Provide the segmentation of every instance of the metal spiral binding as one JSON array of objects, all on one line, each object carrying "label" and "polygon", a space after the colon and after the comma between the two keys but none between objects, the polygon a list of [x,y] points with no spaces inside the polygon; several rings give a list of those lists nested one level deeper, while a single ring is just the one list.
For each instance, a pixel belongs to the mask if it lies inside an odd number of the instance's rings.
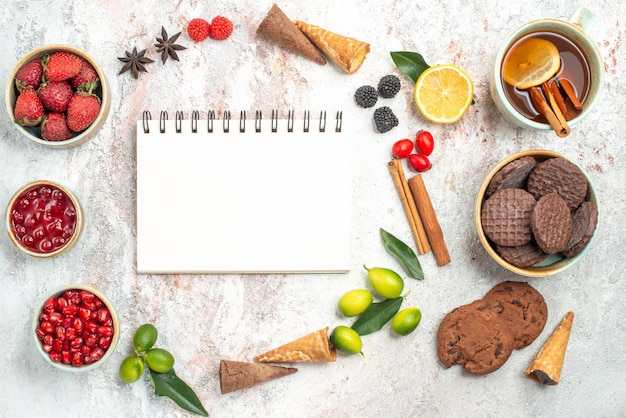
[{"label": "metal spiral binding", "polygon": [[143,127],[144,133],[149,134],[150,132],[149,126],[149,122],[151,119],[151,113],[148,111],[144,111],[143,114]]},{"label": "metal spiral binding", "polygon": [[223,132],[228,133],[230,128],[231,112],[229,111],[225,111],[223,115]]},{"label": "metal spiral binding", "polygon": [[176,133],[181,133],[182,131],[182,126],[183,112],[181,111],[176,111],[175,118],[175,129]]},{"label": "metal spiral binding", "polygon": [[199,116],[199,112],[195,110],[191,112],[191,129],[192,133],[197,133],[197,127]]},{"label": "metal spiral binding", "polygon": [[341,132],[342,130],[342,111],[338,111],[336,117],[336,125],[335,132]]},{"label": "metal spiral binding", "polygon": [[306,110],[307,111],[304,111],[303,130],[303,132],[307,133],[309,132],[310,116],[310,111]]},{"label": "metal spiral binding", "polygon": [[213,133],[213,128],[215,117],[215,111],[211,110],[208,111],[207,120],[207,132],[209,133]]},{"label": "metal spiral binding", "polygon": [[322,111],[320,112],[319,131],[321,132],[325,132],[326,122],[326,111]]},{"label": "metal spiral binding", "polygon": [[287,126],[287,130],[289,133],[293,132],[294,118],[294,112],[291,110],[290,109],[288,113]]},{"label": "metal spiral binding", "polygon": [[256,110],[255,115],[255,132],[259,133],[260,131],[261,133],[262,112],[260,110]]},{"label": "metal spiral binding", "polygon": [[241,133],[245,133],[246,115],[246,111],[244,110],[243,109],[240,113],[240,123],[239,130]]},{"label": "metal spiral binding", "polygon": [[273,133],[277,132],[278,126],[278,110],[272,110],[271,119],[271,132]]},{"label": "metal spiral binding", "polygon": [[168,118],[168,115],[167,111],[161,111],[160,114],[159,126],[160,128],[160,133],[165,133],[165,122]]}]

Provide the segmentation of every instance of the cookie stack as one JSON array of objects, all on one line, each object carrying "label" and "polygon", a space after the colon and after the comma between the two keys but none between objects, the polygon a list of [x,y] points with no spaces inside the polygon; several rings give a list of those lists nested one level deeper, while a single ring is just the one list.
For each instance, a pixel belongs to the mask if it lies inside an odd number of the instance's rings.
[{"label": "cookie stack", "polygon": [[572,257],[580,253],[590,241],[596,228],[598,213],[595,203],[585,200],[588,192],[588,183],[586,177],[576,165],[561,157],[554,157],[538,162],[533,156],[526,156],[506,164],[492,178],[486,189],[486,197],[481,210],[481,220],[483,231],[493,245],[495,250],[505,261],[519,268],[527,268],[543,261],[550,255],[557,254],[563,258]]},{"label": "cookie stack", "polygon": [[505,281],[495,286],[481,299],[454,309],[443,318],[438,329],[436,339],[438,360],[447,368],[459,363],[468,374],[482,375],[493,372],[502,366],[508,359],[514,350],[523,348],[531,344],[542,332],[547,321],[548,311],[546,303],[542,295],[526,282]]}]

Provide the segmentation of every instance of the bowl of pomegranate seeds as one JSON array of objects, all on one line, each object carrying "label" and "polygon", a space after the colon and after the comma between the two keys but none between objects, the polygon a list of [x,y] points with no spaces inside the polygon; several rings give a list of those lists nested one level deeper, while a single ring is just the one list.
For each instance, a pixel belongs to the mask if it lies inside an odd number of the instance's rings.
[{"label": "bowl of pomegranate seeds", "polygon": [[110,110],[110,91],[105,75],[99,66],[88,54],[72,46],[60,45],[50,45],[30,51],[18,61],[7,80],[5,95],[5,102],[8,113],[21,133],[30,140],[43,145],[55,148],[67,148],[81,144],[93,137],[104,123]]},{"label": "bowl of pomegranate seeds", "polygon": [[81,284],[70,284],[57,289],[43,299],[35,308],[32,327],[36,346],[43,358],[49,363],[63,370],[78,372],[88,371],[101,365],[112,353],[118,341],[119,333],[118,317],[111,302],[99,291],[89,286]]},{"label": "bowl of pomegranate seeds", "polygon": [[15,246],[24,252],[35,257],[44,258],[56,256],[66,251],[76,242],[82,230],[83,222],[82,209],[76,197],[66,188],[56,183],[45,180],[39,180],[27,184],[17,190],[8,203],[6,214],[6,226],[9,237]]}]

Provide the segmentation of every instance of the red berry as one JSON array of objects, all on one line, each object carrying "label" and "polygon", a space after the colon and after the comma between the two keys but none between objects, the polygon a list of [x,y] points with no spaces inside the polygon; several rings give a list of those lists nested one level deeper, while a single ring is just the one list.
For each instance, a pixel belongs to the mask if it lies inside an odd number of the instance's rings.
[{"label": "red berry", "polygon": [[44,117],[41,126],[41,134],[42,138],[48,141],[64,141],[73,137],[74,133],[68,128],[66,117],[64,113],[50,113]]},{"label": "red berry", "polygon": [[89,92],[94,90],[97,88],[99,81],[99,77],[97,72],[93,66],[83,58],[81,68],[78,74],[71,78],[70,82],[73,88],[77,90]]},{"label": "red berry", "polygon": [[394,157],[402,159],[408,157],[413,150],[414,146],[412,141],[408,139],[401,139],[395,143],[392,147],[392,154]]},{"label": "red berry", "polygon": [[431,133],[427,131],[421,130],[416,135],[416,141],[415,139],[416,147],[420,153],[428,157],[432,152],[434,148],[434,142],[433,137]]},{"label": "red berry", "polygon": [[14,109],[14,116],[16,123],[22,126],[37,126],[41,121],[44,114],[44,109],[34,89],[26,89],[17,97]]},{"label": "red berry", "polygon": [[210,24],[205,20],[201,18],[195,18],[190,21],[187,29],[189,37],[195,42],[199,42],[204,40],[208,38],[210,33]]},{"label": "red berry", "polygon": [[216,16],[218,17],[213,18],[210,25],[210,34],[211,38],[217,40],[224,40],[228,38],[232,34],[233,30],[233,25],[231,21],[225,17],[221,16]]},{"label": "red berry", "polygon": [[415,170],[419,172],[425,172],[431,168],[431,163],[429,159],[425,155],[419,154],[412,154],[408,156],[410,166]]},{"label": "red berry", "polygon": [[69,101],[74,93],[69,83],[65,81],[59,82],[51,82],[42,84],[38,91],[38,96],[44,108],[52,112],[66,112]]},{"label": "red berry", "polygon": [[91,125],[97,117],[100,111],[100,99],[95,95],[82,92],[76,92],[68,104],[67,117],[67,122],[69,129],[75,132],[83,131]]},{"label": "red berry", "polygon": [[30,61],[24,65],[17,71],[15,79],[16,88],[21,92],[27,89],[37,89],[42,81],[43,69],[41,59],[37,58]]},{"label": "red berry", "polygon": [[83,59],[72,53],[65,51],[61,51],[52,54],[48,57],[44,57],[43,63],[44,69],[44,75],[47,81],[61,81],[66,80],[75,76],[81,71]]}]

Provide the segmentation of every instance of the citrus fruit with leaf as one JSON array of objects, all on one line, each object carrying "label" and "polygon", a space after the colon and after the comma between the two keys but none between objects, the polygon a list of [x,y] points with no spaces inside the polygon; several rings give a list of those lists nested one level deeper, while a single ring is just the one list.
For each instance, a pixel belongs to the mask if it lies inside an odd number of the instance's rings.
[{"label": "citrus fruit with leaf", "polygon": [[465,71],[453,64],[443,64],[430,67],[423,71],[418,78],[414,88],[414,99],[420,113],[427,119],[432,122],[445,124],[457,122],[466,112],[473,101],[474,87],[472,81]]},{"label": "citrus fruit with leaf", "polygon": [[172,354],[166,350],[161,348],[151,348],[146,352],[145,357],[146,362],[149,368],[154,371],[160,373],[166,373],[170,371],[174,365],[174,358]]},{"label": "citrus fruit with leaf", "polygon": [[120,365],[119,371],[120,379],[126,383],[132,383],[136,381],[140,378],[143,373],[144,369],[144,363],[142,359],[136,355],[128,357],[124,359]]},{"label": "citrus fruit with leaf", "polygon": [[390,269],[379,267],[369,268],[365,267],[368,273],[368,278],[371,285],[375,292],[382,297],[389,299],[394,299],[400,296],[404,287],[404,282],[400,275]]},{"label": "citrus fruit with leaf", "polygon": [[391,326],[393,331],[400,335],[404,336],[409,334],[415,330],[419,324],[421,320],[421,311],[417,308],[413,307],[404,309],[396,314],[392,320]]},{"label": "citrus fruit with leaf", "polygon": [[133,343],[134,347],[137,352],[144,352],[148,350],[153,346],[156,341],[158,334],[157,329],[151,324],[147,323],[140,326],[136,331],[133,337]]},{"label": "citrus fruit with leaf", "polygon": [[330,339],[331,342],[336,349],[347,354],[352,354],[361,353],[362,347],[362,341],[360,335],[356,331],[349,327],[345,326],[337,326],[331,334]]},{"label": "citrus fruit with leaf", "polygon": [[548,80],[555,75],[560,66],[560,58],[558,49],[552,42],[539,38],[528,38],[513,46],[507,54],[503,62],[502,71],[502,76],[507,83],[520,89],[525,89],[530,87],[539,85]]},{"label": "citrus fruit with leaf", "polygon": [[344,316],[349,317],[357,316],[365,311],[373,302],[373,296],[369,290],[363,289],[354,289],[347,292],[339,299],[338,304],[339,309]]}]

